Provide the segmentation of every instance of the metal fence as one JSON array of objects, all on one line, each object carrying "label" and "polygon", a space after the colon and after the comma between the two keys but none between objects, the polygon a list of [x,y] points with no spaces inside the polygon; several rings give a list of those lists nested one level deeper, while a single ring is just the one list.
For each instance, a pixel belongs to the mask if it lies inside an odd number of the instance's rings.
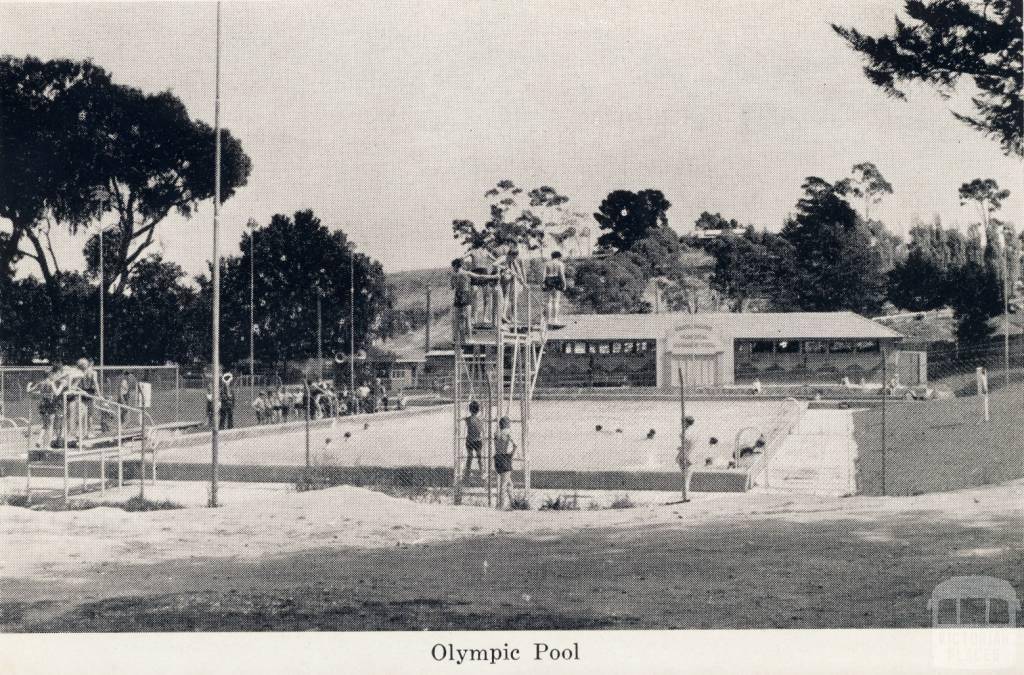
[{"label": "metal fence", "polygon": [[[125,404],[138,405],[138,384],[147,385],[151,393],[149,413],[156,424],[181,421],[182,416],[182,391],[179,367],[175,365],[155,366],[130,366],[107,366],[102,369],[97,368],[100,376],[101,393],[111,400],[120,401],[122,389],[127,389]],[[0,417],[19,422],[28,418],[30,406],[39,407],[39,397],[28,394],[28,385],[45,379],[50,366],[2,366],[0,370]],[[38,418],[38,412],[33,410],[33,417]]]},{"label": "metal fence", "polygon": [[858,451],[858,488],[862,494],[909,495],[952,490],[1007,481],[1024,476],[1024,356],[1024,343],[1016,342],[1008,357],[1000,341],[969,348],[949,347],[930,351],[928,357],[928,385],[914,389],[885,388],[885,395],[873,408],[854,413]]}]

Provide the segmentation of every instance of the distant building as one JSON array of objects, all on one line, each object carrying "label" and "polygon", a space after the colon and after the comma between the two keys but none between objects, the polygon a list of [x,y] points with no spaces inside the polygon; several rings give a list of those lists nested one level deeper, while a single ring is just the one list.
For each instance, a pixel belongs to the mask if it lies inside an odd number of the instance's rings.
[{"label": "distant building", "polygon": [[[904,337],[899,333],[852,312],[829,313],[745,313],[593,315],[566,316],[566,327],[548,332],[538,385],[549,387],[626,386],[670,389],[679,386],[681,370],[689,387],[718,387],[752,383],[755,379],[765,384],[840,384],[846,377],[849,382],[881,384],[883,353],[893,353]],[[921,380],[920,369],[915,366],[900,376],[904,384],[913,385]]]}]

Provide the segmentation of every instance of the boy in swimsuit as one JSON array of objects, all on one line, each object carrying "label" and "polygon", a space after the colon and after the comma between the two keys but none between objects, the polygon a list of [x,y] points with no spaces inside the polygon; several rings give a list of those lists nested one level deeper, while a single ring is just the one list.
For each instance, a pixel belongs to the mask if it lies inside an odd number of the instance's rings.
[{"label": "boy in swimsuit", "polygon": [[471,276],[471,282],[473,287],[472,308],[472,322],[479,323],[485,321],[491,305],[490,299],[494,292],[490,287],[490,282],[494,274],[495,257],[484,245],[483,238],[477,238],[473,243],[467,255]]},{"label": "boy in swimsuit", "polygon": [[550,322],[558,321],[561,295],[566,289],[565,267],[562,258],[561,252],[555,251],[551,254],[551,259],[545,262],[543,288],[546,298],[545,317]]},{"label": "boy in swimsuit", "polygon": [[519,284],[526,286],[526,271],[517,246],[513,243],[509,248],[505,258],[499,269],[499,275],[503,301],[502,319],[507,322],[512,323],[516,320],[516,313]]},{"label": "boy in swimsuit", "polygon": [[494,437],[495,449],[494,460],[495,470],[498,475],[497,509],[503,509],[507,497],[508,508],[511,509],[514,501],[512,477],[512,458],[516,448],[516,444],[512,437],[510,430],[511,423],[508,417],[503,417],[499,420],[498,429]]},{"label": "boy in swimsuit", "polygon": [[57,418],[60,413],[61,406],[60,399],[65,387],[65,383],[61,376],[64,367],[59,363],[54,363],[44,380],[39,383],[30,383],[27,388],[28,393],[38,392],[40,396],[39,411],[43,421],[40,438],[35,447],[49,448],[51,440],[54,436]]},{"label": "boy in swimsuit", "polygon": [[465,473],[467,477],[471,474],[472,468],[472,461],[475,453],[480,474],[483,475],[483,469],[482,450],[483,446],[482,435],[482,424],[478,415],[480,408],[478,401],[471,401],[469,404],[469,413],[471,414],[464,419],[466,426],[466,437],[465,444],[467,455]]}]

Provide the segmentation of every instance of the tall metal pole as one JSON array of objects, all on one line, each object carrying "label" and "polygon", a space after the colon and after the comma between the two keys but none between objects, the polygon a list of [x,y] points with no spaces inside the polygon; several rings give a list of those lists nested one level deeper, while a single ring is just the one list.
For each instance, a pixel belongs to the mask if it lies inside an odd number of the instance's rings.
[{"label": "tall metal pole", "polygon": [[881,488],[882,496],[886,496],[886,471],[887,437],[886,415],[887,403],[887,351],[884,345],[882,347],[882,396],[881,419]]},{"label": "tall metal pole", "polygon": [[999,241],[1002,243],[1004,256],[1003,273],[1003,289],[1004,311],[1003,332],[1004,330],[1004,369],[1005,385],[1009,388],[1010,382],[1010,355],[1009,332],[1009,296],[1010,292],[1009,279],[1009,248],[1006,235],[1008,233],[1003,228]]},{"label": "tall metal pole", "polygon": [[689,454],[687,450],[686,430],[687,426],[686,417],[686,362],[684,359],[682,368],[678,369],[678,374],[680,382],[681,424],[681,448],[680,446],[682,479],[681,499],[684,503],[688,501],[688,484],[687,486]]},{"label": "tall metal pole", "polygon": [[218,0],[216,7],[216,39],[214,128],[215,132],[215,182],[213,212],[212,294],[212,401],[211,448],[210,495],[209,506],[214,507],[218,505],[217,495],[218,485],[218,455],[220,404],[220,351],[219,347],[220,327],[220,275],[219,236],[219,207],[221,199],[221,172],[220,103],[220,61],[221,39],[221,4]]},{"label": "tall metal pole", "polygon": [[322,298],[319,288],[317,291],[317,353],[318,375],[318,380],[323,381],[323,366],[322,343]]},{"label": "tall metal pole", "polygon": [[99,381],[99,393],[102,398],[104,391],[105,367],[105,329],[104,312],[105,292],[104,269],[104,261],[103,228],[101,223],[99,230],[99,368],[100,372]]},{"label": "tall metal pole", "polygon": [[350,385],[349,390],[351,396],[355,397],[355,353],[354,346],[355,342],[354,337],[355,328],[354,319],[354,300],[355,296],[354,281],[355,277],[354,272],[354,250],[350,247],[350,258],[349,262],[350,270],[350,315],[349,319],[350,329],[350,356],[349,360],[350,364],[349,373]]},{"label": "tall metal pole", "polygon": [[431,286],[428,285],[426,289],[426,317],[425,336],[424,349],[425,353],[429,353],[431,349],[432,296],[431,297],[432,290]]},{"label": "tall metal pole", "polygon": [[254,330],[254,241],[255,231],[257,224],[253,219],[250,219],[247,224],[250,229],[250,293],[249,298],[250,320],[249,343],[249,360],[250,390],[255,391],[254,364],[254,341],[255,337]]}]

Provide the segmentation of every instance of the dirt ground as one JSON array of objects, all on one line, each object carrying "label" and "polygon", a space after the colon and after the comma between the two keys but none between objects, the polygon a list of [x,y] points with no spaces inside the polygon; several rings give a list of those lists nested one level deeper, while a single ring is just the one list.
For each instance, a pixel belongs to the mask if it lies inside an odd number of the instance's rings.
[{"label": "dirt ground", "polygon": [[[1024,588],[1024,481],[951,493],[899,498],[865,497],[840,498],[763,494],[698,494],[687,504],[664,504],[678,495],[634,492],[635,508],[613,510],[499,512],[483,507],[417,502],[348,486],[298,494],[286,485],[224,484],[219,509],[201,508],[207,499],[206,484],[164,482],[146,496],[179,502],[185,509],[142,513],[103,508],[72,512],[45,512],[0,505],[0,627],[5,631],[363,630],[595,628],[915,627],[929,625],[926,602],[934,585],[954,575],[983,574],[1006,579],[1018,589]],[[617,494],[599,493],[586,496],[606,508]],[[138,487],[108,491],[108,498],[128,498]],[[535,508],[546,495],[533,495]]]}]

